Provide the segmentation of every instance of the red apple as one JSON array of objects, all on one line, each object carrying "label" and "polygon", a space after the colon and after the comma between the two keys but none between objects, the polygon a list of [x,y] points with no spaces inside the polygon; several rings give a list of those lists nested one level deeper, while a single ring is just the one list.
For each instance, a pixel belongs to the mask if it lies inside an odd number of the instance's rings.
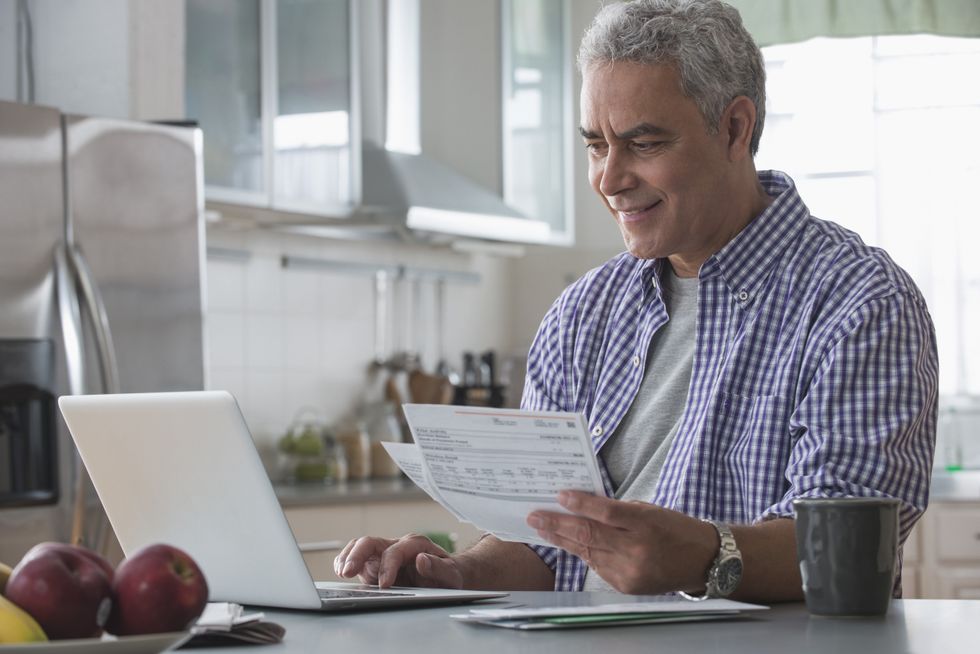
[{"label": "red apple", "polygon": [[209,592],[205,577],[195,562],[186,552],[167,544],[154,544],[142,548],[126,559],[117,569],[113,586],[114,608],[106,628],[111,633],[118,635],[161,633],[185,630],[200,616],[207,603]]},{"label": "red apple", "polygon": [[50,639],[89,638],[100,636],[111,610],[113,570],[110,564],[97,554],[81,547],[57,543],[41,543],[30,550],[12,571],[5,593],[6,597],[28,613],[37,621]]}]

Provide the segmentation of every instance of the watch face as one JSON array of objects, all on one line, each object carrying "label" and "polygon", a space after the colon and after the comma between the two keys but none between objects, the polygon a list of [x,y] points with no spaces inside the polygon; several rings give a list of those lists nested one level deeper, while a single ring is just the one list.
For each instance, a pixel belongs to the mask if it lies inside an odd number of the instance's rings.
[{"label": "watch face", "polygon": [[741,559],[735,556],[720,562],[717,568],[716,581],[719,596],[728,596],[737,586],[742,576],[743,566]]}]

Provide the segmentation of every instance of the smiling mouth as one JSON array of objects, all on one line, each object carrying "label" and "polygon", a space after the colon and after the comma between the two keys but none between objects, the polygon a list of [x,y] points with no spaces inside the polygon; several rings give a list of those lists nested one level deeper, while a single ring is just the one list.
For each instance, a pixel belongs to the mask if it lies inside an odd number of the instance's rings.
[{"label": "smiling mouth", "polygon": [[648,218],[653,210],[663,201],[657,200],[656,202],[644,208],[628,211],[618,210],[617,213],[622,222],[627,223],[637,222]]}]

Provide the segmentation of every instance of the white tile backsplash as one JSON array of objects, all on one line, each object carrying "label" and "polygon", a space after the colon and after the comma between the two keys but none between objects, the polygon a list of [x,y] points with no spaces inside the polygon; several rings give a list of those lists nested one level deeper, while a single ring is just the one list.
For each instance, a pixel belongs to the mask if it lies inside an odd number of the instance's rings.
[{"label": "white tile backsplash", "polygon": [[284,313],[291,316],[302,315],[309,315],[314,316],[318,314],[320,307],[320,295],[319,288],[321,275],[314,271],[298,270],[287,270],[283,270],[283,296],[284,300],[283,309]]},{"label": "white tile backsplash", "polygon": [[284,277],[279,258],[275,253],[254,253],[246,268],[246,289],[245,304],[248,312],[264,312],[277,314],[283,310],[283,299]]},{"label": "white tile backsplash", "polygon": [[247,421],[255,437],[262,440],[275,439],[289,421],[284,419],[289,415],[286,399],[286,373],[280,370],[270,371],[247,369],[245,374],[246,388],[246,398],[242,407]]},{"label": "white tile backsplash", "polygon": [[284,358],[285,354],[283,327],[285,320],[283,315],[272,313],[247,312],[245,318],[245,362],[248,369],[255,370],[282,370],[285,366]]},{"label": "white tile backsplash", "polygon": [[297,315],[287,314],[283,327],[285,334],[285,367],[291,371],[306,373],[319,371],[322,361],[320,356],[322,337],[320,326],[320,321],[316,315]]},{"label": "white tile backsplash", "polygon": [[[389,265],[396,263],[430,269],[469,270],[481,274],[481,285],[447,286],[445,350],[454,363],[463,350],[505,349],[508,330],[507,286],[508,262],[457,254],[442,250],[397,245],[319,240],[265,232],[234,232],[215,230],[208,233],[208,245],[251,253],[240,261],[216,256],[208,260],[208,388],[229,390],[237,397],[259,448],[268,452],[303,407],[310,407],[332,423],[346,415],[367,396],[380,400],[381,384],[368,385],[367,371],[374,354],[374,282],[372,276],[328,269],[316,270],[282,268],[281,255],[287,255]],[[432,288],[420,291],[423,316],[416,322],[417,342],[424,346],[433,365],[436,353]],[[390,335],[395,342],[404,340]]]},{"label": "white tile backsplash", "polygon": [[216,368],[239,367],[243,365],[245,350],[245,328],[242,311],[235,312],[224,310],[218,310],[211,308],[205,318],[208,340],[210,366]]},{"label": "white tile backsplash", "polygon": [[216,310],[242,311],[245,306],[245,275],[246,267],[240,263],[221,260],[210,260],[207,267],[208,307],[209,311]]}]

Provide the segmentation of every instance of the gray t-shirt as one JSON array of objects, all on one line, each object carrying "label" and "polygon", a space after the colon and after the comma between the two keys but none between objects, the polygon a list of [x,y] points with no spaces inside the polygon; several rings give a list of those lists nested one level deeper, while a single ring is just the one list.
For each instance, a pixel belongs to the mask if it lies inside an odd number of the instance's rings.
[{"label": "gray t-shirt", "polygon": [[[605,463],[618,499],[650,502],[669,450],[679,426],[689,389],[695,347],[698,278],[679,278],[666,266],[662,276],[663,294],[669,319],[654,335],[649,346],[643,379],[633,402],[620,424],[598,453]],[[612,589],[604,580],[588,570],[582,590],[608,591]]]}]

